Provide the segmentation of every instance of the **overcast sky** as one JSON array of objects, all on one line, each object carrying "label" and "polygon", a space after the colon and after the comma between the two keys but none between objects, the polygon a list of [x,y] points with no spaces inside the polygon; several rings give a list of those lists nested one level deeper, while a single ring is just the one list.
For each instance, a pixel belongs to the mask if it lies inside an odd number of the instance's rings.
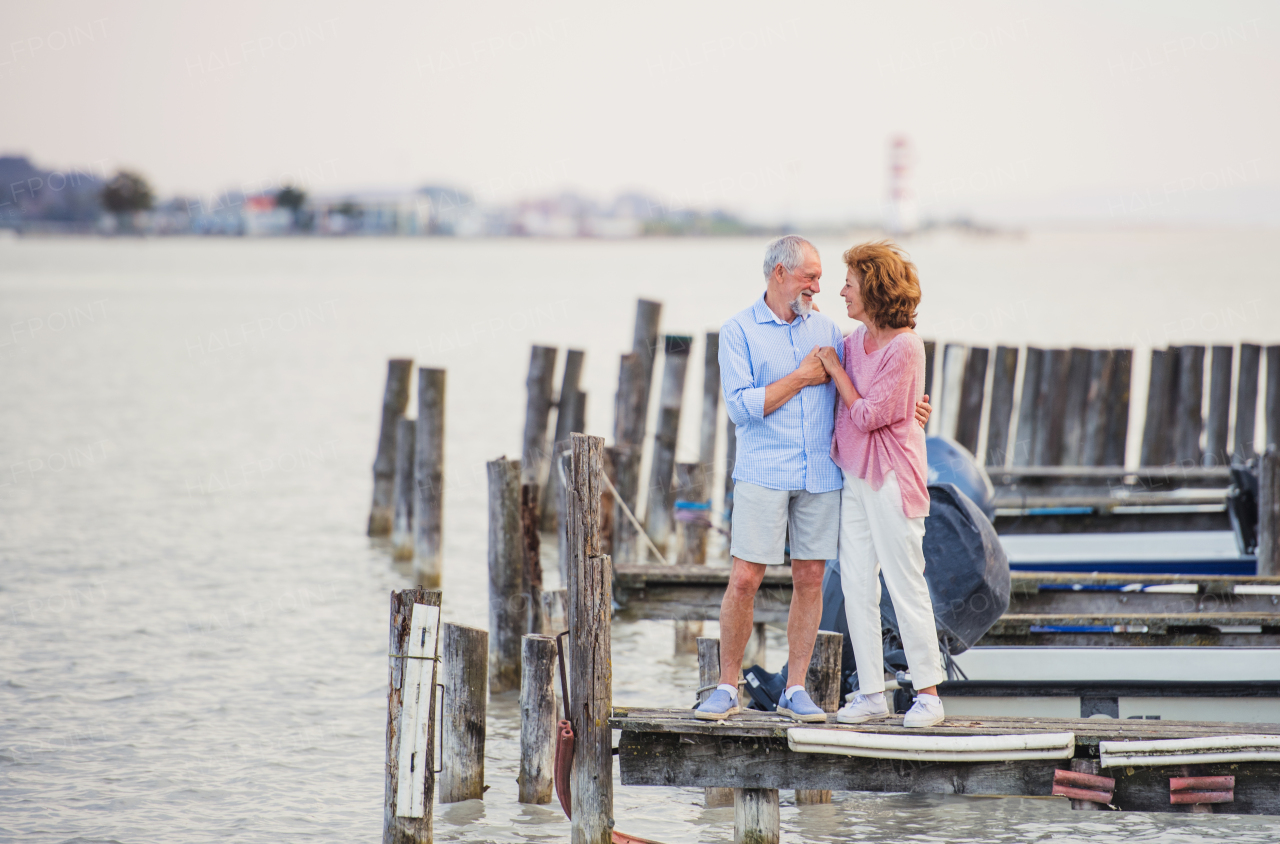
[{"label": "overcast sky", "polygon": [[875,218],[886,193],[887,140],[898,132],[910,137],[915,153],[914,187],[925,215],[967,210],[998,217],[1089,218],[1121,222],[1148,218],[1280,223],[1278,6],[1263,2],[883,3],[533,3],[364,2],[227,0],[218,3],[41,1],[5,3],[0,13],[0,152],[30,154],[42,168],[137,168],[165,195],[274,184],[292,178],[319,192],[445,182],[499,201],[570,187],[602,198],[622,189],[642,189],[674,204],[726,206],[760,218],[801,220]]}]

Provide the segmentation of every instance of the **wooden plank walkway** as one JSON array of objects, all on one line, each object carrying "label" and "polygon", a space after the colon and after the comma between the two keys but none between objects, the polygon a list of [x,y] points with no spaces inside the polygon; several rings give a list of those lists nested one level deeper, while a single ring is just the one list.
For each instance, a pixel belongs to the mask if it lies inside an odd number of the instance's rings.
[{"label": "wooden plank walkway", "polygon": [[[988,636],[997,637],[1028,635],[1030,627],[1063,625],[1146,626],[1148,637],[1176,635],[1186,638],[1189,629],[1215,626],[1273,626],[1280,624],[1280,578],[1225,576],[1011,572],[1010,612]],[[702,566],[630,565],[617,565],[614,574],[614,597],[619,606],[619,619],[657,619],[717,620],[730,569]],[[755,621],[767,623],[785,623],[791,598],[791,582],[788,568],[768,569],[755,602]],[[1222,635],[1241,637],[1276,634],[1224,634],[1215,630],[1197,630],[1194,644],[1223,644]],[[1115,633],[1105,644],[1139,643],[1129,633]],[[1242,639],[1245,644],[1264,644],[1260,638]]]},{"label": "wooden plank walkway", "polygon": [[[794,752],[787,747],[787,729],[798,726],[837,731],[946,736],[1005,735],[1074,732],[1077,758],[1097,759],[1099,741],[1171,739],[1243,735],[1280,735],[1280,725],[1105,719],[960,718],[921,731],[903,728],[900,716],[854,727],[835,724],[833,714],[826,724],[798,724],[778,714],[748,711],[720,723],[695,720],[691,710],[615,708],[609,726],[622,732],[618,755],[622,785],[786,789],[790,788],[987,795],[1049,796],[1055,769],[1068,767],[1069,760],[1030,760],[999,762],[921,762]],[[1103,769],[1103,775],[1117,779],[1113,805],[1123,809],[1146,811],[1183,811],[1170,804],[1170,777],[1235,775],[1235,802],[1213,806],[1215,812],[1249,814],[1280,814],[1280,762],[1239,762],[1184,766],[1151,766]]]}]

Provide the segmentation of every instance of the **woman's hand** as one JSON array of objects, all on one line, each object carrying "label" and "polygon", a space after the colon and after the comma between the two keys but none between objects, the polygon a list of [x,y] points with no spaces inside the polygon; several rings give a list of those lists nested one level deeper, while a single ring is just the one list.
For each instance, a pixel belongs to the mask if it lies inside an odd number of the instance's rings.
[{"label": "woman's hand", "polygon": [[931,406],[928,402],[929,397],[926,393],[920,401],[915,404],[915,417],[922,428],[926,428],[932,410]]},{"label": "woman's hand", "polygon": [[838,355],[834,347],[828,346],[826,347],[821,347],[817,349],[817,356],[829,376],[834,377],[837,371],[843,372],[843,368]]}]

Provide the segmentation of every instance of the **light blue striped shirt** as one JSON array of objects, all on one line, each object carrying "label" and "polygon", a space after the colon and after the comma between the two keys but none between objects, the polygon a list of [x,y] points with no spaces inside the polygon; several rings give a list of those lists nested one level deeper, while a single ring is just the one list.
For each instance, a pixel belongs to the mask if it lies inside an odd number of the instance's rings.
[{"label": "light blue striped shirt", "polygon": [[765,387],[795,371],[805,356],[815,347],[833,346],[843,359],[843,337],[834,322],[816,311],[787,323],[771,312],[762,295],[753,305],[725,322],[719,336],[719,361],[722,384],[729,416],[736,426],[737,446],[733,479],[777,490],[806,490],[814,494],[841,489],[843,482],[841,472],[831,457],[836,391],[832,383],[803,387],[798,394],[766,417],[764,413]]}]

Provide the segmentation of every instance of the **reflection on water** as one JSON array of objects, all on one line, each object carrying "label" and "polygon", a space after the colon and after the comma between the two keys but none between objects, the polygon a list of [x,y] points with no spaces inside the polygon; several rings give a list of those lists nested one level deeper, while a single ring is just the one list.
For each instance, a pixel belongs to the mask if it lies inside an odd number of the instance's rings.
[{"label": "reflection on water", "polygon": [[[388,592],[408,584],[385,550],[363,537],[386,357],[406,354],[449,371],[445,620],[485,626],[485,460],[518,453],[529,342],[587,349],[588,428],[609,431],[618,353],[625,352],[637,294],[666,300],[665,326],[693,333],[714,325],[757,293],[760,244],[747,241],[630,243],[254,242],[168,241],[0,243],[0,524],[0,840],[174,842],[378,841],[383,793]],[[1035,236],[1015,243],[938,240],[912,246],[926,280],[927,331],[964,340],[1100,343],[1124,329],[1159,339],[1183,312],[1204,315],[1224,305],[1203,281],[1205,265],[1239,278],[1242,298],[1260,298],[1240,326],[1198,319],[1196,340],[1260,338],[1277,315],[1261,272],[1275,265],[1277,248],[1264,236]],[[943,841],[1274,841],[1280,820],[1072,813],[1056,801],[837,794],[834,805],[796,808],[784,792],[783,827],[790,840]],[[491,701],[485,800],[436,808],[440,841],[565,841],[569,830],[557,807],[516,804],[517,709],[514,694]],[[692,656],[672,657],[670,626],[652,622],[615,627],[615,696],[620,705],[690,705],[697,672]],[[728,841],[733,833],[731,809],[703,810],[698,789],[618,789],[619,828],[667,842]],[[1121,320],[1076,301],[1114,289],[1125,280]],[[1019,301],[1024,316],[995,328],[977,319]],[[689,413],[682,443],[696,443],[696,414]],[[1089,253],[1087,278],[1067,258]],[[1069,279],[1075,295],[1063,304],[1054,297]],[[54,313],[85,314],[52,327]],[[821,244],[830,262],[842,244]]]}]

